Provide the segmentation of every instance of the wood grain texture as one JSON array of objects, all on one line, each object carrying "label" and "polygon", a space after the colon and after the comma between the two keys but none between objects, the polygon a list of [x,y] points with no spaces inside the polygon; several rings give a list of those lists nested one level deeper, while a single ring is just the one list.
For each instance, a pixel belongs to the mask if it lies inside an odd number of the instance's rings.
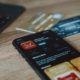
[{"label": "wood grain texture", "polygon": [[[20,33],[15,31],[15,28],[19,26],[20,26],[26,22],[31,19],[31,17],[35,15],[37,12],[42,11],[47,13],[56,12],[60,12],[64,14],[65,16],[65,18],[71,17],[73,16],[80,15],[80,0],[0,0],[0,2],[5,3],[14,4],[23,5],[26,9],[26,11],[17,19],[1,34],[0,35],[0,80],[40,80],[40,79],[32,69],[29,65],[20,55],[14,47],[13,48],[12,42],[15,38],[25,35],[27,35],[27,33]],[[80,40],[80,35],[78,35],[77,39],[76,37],[72,37],[69,39],[67,40],[70,41],[78,39]],[[77,44],[76,49],[80,50],[80,45],[78,45]],[[76,44],[75,41],[74,44]],[[73,43],[72,44],[73,46]]]}]

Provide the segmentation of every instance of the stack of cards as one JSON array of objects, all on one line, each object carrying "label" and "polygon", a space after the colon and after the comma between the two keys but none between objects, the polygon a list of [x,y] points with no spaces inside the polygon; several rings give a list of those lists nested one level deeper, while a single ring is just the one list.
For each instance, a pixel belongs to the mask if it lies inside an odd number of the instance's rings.
[{"label": "stack of cards", "polygon": [[57,24],[50,29],[55,32],[62,38],[63,38],[73,46],[79,51],[80,51],[80,16],[75,16],[77,17],[74,17],[64,20],[61,21]]},{"label": "stack of cards", "polygon": [[41,12],[39,13],[35,16],[27,23],[24,24],[20,27],[19,27],[15,29],[20,31],[32,33],[39,32],[41,31],[50,29],[50,28],[62,19],[63,19],[63,14],[59,13],[56,13],[52,14],[54,13],[49,14],[43,13]]}]

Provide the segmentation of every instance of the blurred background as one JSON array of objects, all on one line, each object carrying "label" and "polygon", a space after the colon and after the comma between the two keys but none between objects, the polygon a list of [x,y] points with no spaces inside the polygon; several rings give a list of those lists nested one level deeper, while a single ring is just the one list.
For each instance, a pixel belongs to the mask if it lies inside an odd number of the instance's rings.
[{"label": "blurred background", "polygon": [[[80,0],[0,0],[0,3],[11,4],[23,6],[26,10],[11,24],[0,34],[0,80],[40,80],[40,79],[26,61],[24,60],[13,46],[12,43],[12,41],[18,37],[28,34],[26,32],[25,34],[20,32],[18,34],[16,31],[16,27],[23,26],[21,25],[28,22],[26,21],[28,21],[39,12],[52,13],[58,12],[63,14],[65,19],[66,18],[67,18],[75,16],[80,15]],[[80,39],[80,36],[76,37],[75,38],[76,40]],[[79,45],[75,48],[78,48],[80,51],[80,45]],[[72,39],[75,39],[73,38],[69,40],[72,41]]]},{"label": "blurred background", "polygon": [[19,18],[16,23],[17,24],[12,25],[4,31],[10,31],[8,30],[12,31],[16,29],[14,28],[21,25],[21,24],[26,22],[32,18],[32,16],[33,16],[37,13],[41,11],[48,13],[56,12],[60,12],[64,14],[65,18],[68,17],[70,17],[75,16],[80,14],[80,0],[0,0],[0,2],[5,3],[12,4],[21,5],[25,7],[26,9],[25,13],[21,16]]}]

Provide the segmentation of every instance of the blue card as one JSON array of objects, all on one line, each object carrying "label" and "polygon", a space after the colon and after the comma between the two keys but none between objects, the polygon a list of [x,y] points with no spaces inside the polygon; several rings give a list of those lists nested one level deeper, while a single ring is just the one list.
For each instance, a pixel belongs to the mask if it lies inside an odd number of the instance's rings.
[{"label": "blue card", "polygon": [[55,32],[59,35],[59,36],[63,38],[67,37],[80,33],[80,16],[78,16],[64,20],[61,21],[50,29]]}]

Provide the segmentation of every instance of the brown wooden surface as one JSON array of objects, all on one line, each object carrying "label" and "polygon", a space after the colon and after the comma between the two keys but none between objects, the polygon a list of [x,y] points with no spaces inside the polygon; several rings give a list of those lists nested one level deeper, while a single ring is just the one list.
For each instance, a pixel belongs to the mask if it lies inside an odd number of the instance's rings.
[{"label": "brown wooden surface", "polygon": [[[12,42],[15,38],[28,34],[26,33],[27,34],[17,32],[16,33],[15,28],[21,25],[27,21],[38,12],[41,11],[43,11],[47,13],[56,12],[60,12],[64,14],[65,15],[65,19],[66,18],[73,16],[80,15],[80,0],[0,0],[0,2],[6,3],[13,4],[23,5],[27,10],[16,20],[10,25],[8,27],[1,35],[0,33],[0,80],[40,80],[39,78],[29,65],[20,55],[14,47],[13,47]],[[80,50],[80,45],[77,46],[78,50]],[[77,38],[80,39],[80,38],[79,34]],[[71,41],[74,38],[70,38]]]}]

